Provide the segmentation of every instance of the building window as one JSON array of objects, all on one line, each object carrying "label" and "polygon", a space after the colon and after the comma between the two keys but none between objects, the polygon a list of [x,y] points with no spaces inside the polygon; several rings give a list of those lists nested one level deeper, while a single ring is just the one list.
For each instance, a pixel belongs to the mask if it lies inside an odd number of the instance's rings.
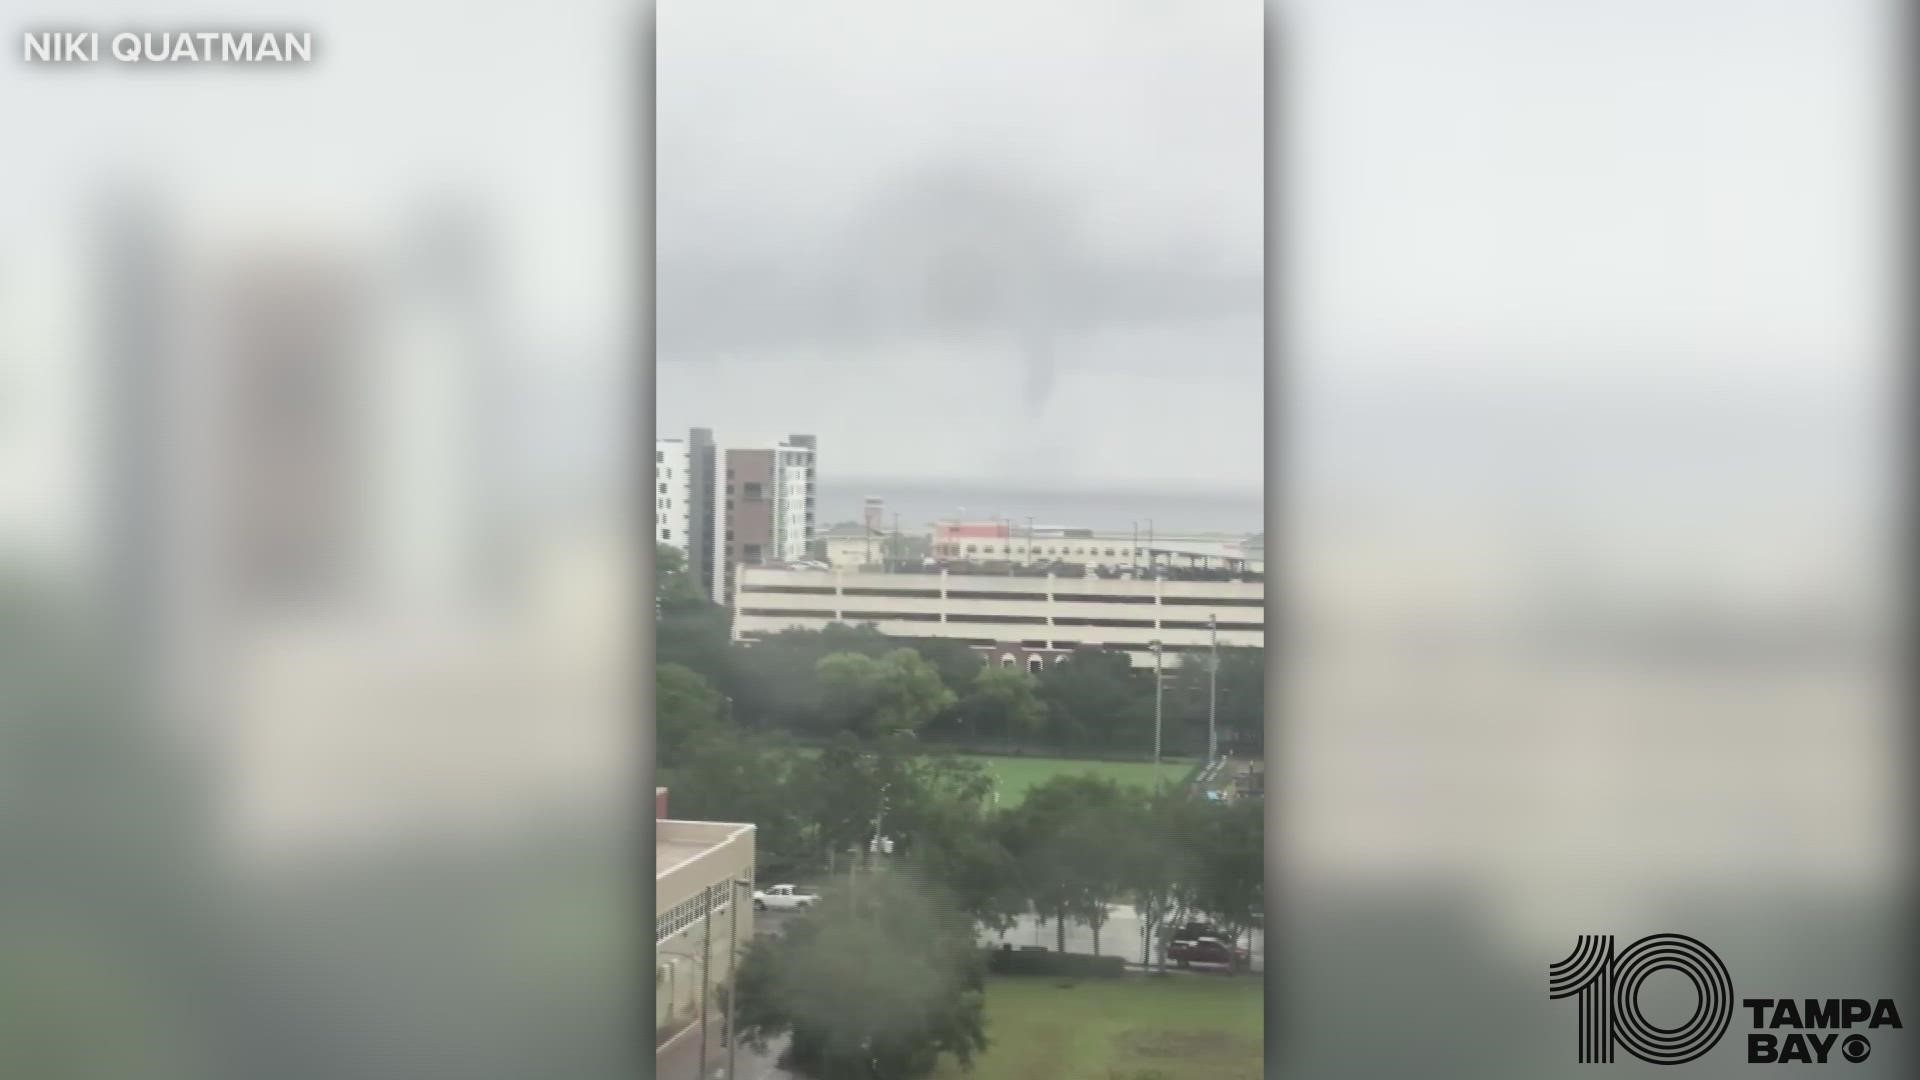
[{"label": "building window", "polygon": [[661,540],[672,540],[671,529],[670,527],[661,529]]},{"label": "building window", "polygon": [[758,564],[762,558],[762,545],[756,544],[745,544],[743,548],[743,561],[750,564]]},{"label": "building window", "polygon": [[1001,660],[1003,668],[1015,668],[1017,664],[1016,658],[1011,654],[1003,654]]},{"label": "building window", "polygon": [[660,451],[656,450],[656,462],[659,463],[664,462],[664,451]]},{"label": "building window", "polygon": [[1028,671],[1032,674],[1039,674],[1043,669],[1043,659],[1037,656],[1028,658]]},{"label": "building window", "polygon": [[743,485],[743,497],[750,501],[758,501],[764,498],[763,485],[757,482],[748,482]]}]

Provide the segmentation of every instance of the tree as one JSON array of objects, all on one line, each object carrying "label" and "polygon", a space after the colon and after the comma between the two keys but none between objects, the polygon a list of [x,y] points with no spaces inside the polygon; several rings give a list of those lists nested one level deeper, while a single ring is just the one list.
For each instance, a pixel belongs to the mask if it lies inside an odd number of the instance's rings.
[{"label": "tree", "polygon": [[981,656],[974,648],[962,641],[937,638],[910,639],[907,643],[938,671],[944,685],[957,695],[964,695],[972,685],[979,672],[987,666]]},{"label": "tree", "polygon": [[666,545],[658,545],[656,559],[656,589],[655,661],[657,665],[678,664],[702,676],[723,695],[731,694],[737,681],[727,611],[709,600],[703,588],[687,569],[683,552]]},{"label": "tree", "polygon": [[1151,717],[1152,701],[1150,679],[1139,678],[1126,654],[1088,648],[1077,650],[1060,663],[1049,665],[1039,676],[1039,694],[1047,707],[1046,740],[1054,746],[1065,749],[1121,745],[1150,751],[1151,745]]},{"label": "tree", "polygon": [[1250,800],[1226,804],[1202,804],[1196,839],[1189,895],[1193,906],[1211,916],[1234,940],[1258,923],[1264,904],[1263,804]]},{"label": "tree", "polygon": [[[1219,650],[1219,670],[1214,704],[1216,729],[1223,747],[1240,747],[1242,753],[1258,754],[1264,744],[1265,696],[1265,661],[1263,648],[1224,647]],[[1185,751],[1204,753],[1210,692],[1209,666],[1210,651],[1187,652],[1171,674],[1167,696],[1168,716],[1180,718],[1174,723],[1174,739]]]},{"label": "tree", "polygon": [[683,551],[666,544],[656,544],[655,589],[657,614],[684,612],[711,605],[700,582],[694,579]]},{"label": "tree", "polygon": [[782,1068],[822,1080],[913,1080],[933,1074],[942,1054],[952,1054],[965,1070],[987,1043],[983,1008],[985,964],[970,920],[936,884],[899,871],[881,871],[864,878],[857,894],[829,896],[818,909],[792,924],[784,934],[757,939],[746,952],[737,979],[737,1030],[741,1039],[763,1048],[772,1037],[787,1033],[790,1043],[780,1062]]},{"label": "tree", "polygon": [[837,653],[821,659],[816,668],[823,695],[822,708],[829,720],[863,735],[886,736],[916,731],[955,702],[954,694],[941,682],[938,672],[911,648],[898,648],[878,658],[859,653]]},{"label": "tree", "polygon": [[1194,876],[1193,846],[1201,828],[1200,816],[1214,808],[1191,799],[1177,784],[1163,784],[1146,796],[1144,803],[1129,807],[1123,816],[1129,818],[1130,838],[1122,854],[1121,880],[1124,894],[1131,900],[1143,924],[1141,964],[1152,962],[1151,944],[1182,899],[1183,891]]},{"label": "tree", "polygon": [[1030,740],[1040,732],[1047,718],[1047,705],[1040,699],[1038,679],[1022,669],[982,665],[956,712],[966,726],[966,735],[970,738],[986,737],[999,739]]},{"label": "tree", "polygon": [[715,737],[690,741],[676,765],[661,770],[660,781],[669,788],[674,816],[688,819],[754,823],[756,856],[762,874],[781,875],[818,864],[818,832],[811,807],[813,768],[792,748],[775,738],[728,731]]},{"label": "tree", "polygon": [[734,647],[736,720],[750,726],[779,728],[795,733],[808,732],[829,735],[840,729],[831,719],[822,715],[822,690],[817,669],[821,659],[840,652],[879,656],[900,647],[900,642],[884,635],[870,625],[852,626],[836,622],[819,631],[792,629],[776,633],[750,646]]},{"label": "tree", "polygon": [[903,744],[901,766],[891,772],[884,832],[895,841],[898,860],[951,890],[956,903],[977,922],[994,929],[1007,926],[1020,907],[1009,903],[1010,858],[993,832],[992,778],[979,762],[957,756],[916,754],[917,747]]},{"label": "tree", "polygon": [[1028,791],[1019,809],[1011,812],[1006,841],[1015,861],[1022,889],[1037,914],[1055,919],[1058,951],[1065,952],[1065,921],[1072,916],[1094,930],[1096,953],[1109,906],[1125,887],[1123,853],[1126,848],[1124,805],[1140,798],[1114,782],[1089,774],[1056,776]]},{"label": "tree", "polygon": [[720,732],[723,722],[723,698],[700,675],[680,664],[666,663],[656,669],[655,718],[656,761],[659,767],[669,767],[680,762],[690,745],[699,740],[713,737]]}]

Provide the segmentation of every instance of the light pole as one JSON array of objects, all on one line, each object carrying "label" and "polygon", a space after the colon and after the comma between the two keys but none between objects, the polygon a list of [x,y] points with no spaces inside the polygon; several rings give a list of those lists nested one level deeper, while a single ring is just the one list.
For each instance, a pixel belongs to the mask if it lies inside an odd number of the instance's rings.
[{"label": "light pole", "polygon": [[1157,639],[1150,643],[1154,656],[1155,698],[1153,759],[1156,781],[1161,760],[1162,740],[1163,694],[1163,643]]},{"label": "light pole", "polygon": [[1217,756],[1217,737],[1216,726],[1217,704],[1217,678],[1219,662],[1216,615],[1209,615],[1210,644],[1208,732],[1208,764],[1211,765]]}]

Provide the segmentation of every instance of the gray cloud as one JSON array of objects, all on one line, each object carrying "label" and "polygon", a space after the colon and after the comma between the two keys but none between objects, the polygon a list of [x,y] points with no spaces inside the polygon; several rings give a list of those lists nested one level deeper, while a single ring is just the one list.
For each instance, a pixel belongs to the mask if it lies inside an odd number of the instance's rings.
[{"label": "gray cloud", "polygon": [[1231,252],[1198,244],[1137,252],[1102,251],[1065,192],[969,161],[933,164],[877,191],[816,241],[773,250],[752,246],[695,249],[661,256],[658,343],[662,362],[696,360],[735,350],[755,351],[845,346],[868,348],[932,338],[1017,351],[1025,358],[1028,404],[1041,406],[1051,395],[1061,336],[1257,317],[1263,300],[1260,269]]},{"label": "gray cloud", "polygon": [[[656,322],[662,428],[699,424],[758,437],[762,429],[818,431],[840,476],[927,475],[1002,483],[1165,483],[1176,458],[1182,475],[1215,461],[1235,462],[1222,482],[1257,488],[1262,431],[1238,409],[1166,416],[1159,449],[1108,429],[1156,400],[1258,400],[1262,383],[1262,8],[1254,2],[1189,8],[1107,3],[908,5],[844,2],[799,6],[730,0],[662,11],[659,73]],[[777,409],[742,399],[740,379],[780,396]],[[983,429],[994,433],[985,446],[955,455]],[[1207,379],[1199,393],[1175,384]]]}]

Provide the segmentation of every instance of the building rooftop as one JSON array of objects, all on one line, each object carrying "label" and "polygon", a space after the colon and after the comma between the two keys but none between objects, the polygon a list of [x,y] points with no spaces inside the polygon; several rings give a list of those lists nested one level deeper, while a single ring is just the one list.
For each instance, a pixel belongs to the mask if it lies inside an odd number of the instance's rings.
[{"label": "building rooftop", "polygon": [[748,824],[661,819],[656,821],[656,879],[663,878],[740,837],[753,831],[755,826]]},{"label": "building rooftop", "polygon": [[[1138,577],[1101,575],[1096,568],[1066,564],[1041,564],[1033,565],[923,561],[902,562],[889,569],[841,567],[807,570],[783,566],[743,566],[741,582],[745,592],[762,591],[751,586],[773,582],[803,587],[802,592],[830,592],[835,582],[865,588],[888,590],[938,588],[944,576],[950,589],[954,578],[992,578],[1005,584],[995,586],[1010,592],[1044,594],[1062,581],[1074,581],[1073,590],[1120,595],[1138,595],[1154,591],[1156,577],[1143,569]],[[1169,567],[1162,565],[1156,575],[1161,587],[1185,593],[1205,587],[1232,592],[1247,592],[1246,586],[1264,587],[1264,574]]]}]

